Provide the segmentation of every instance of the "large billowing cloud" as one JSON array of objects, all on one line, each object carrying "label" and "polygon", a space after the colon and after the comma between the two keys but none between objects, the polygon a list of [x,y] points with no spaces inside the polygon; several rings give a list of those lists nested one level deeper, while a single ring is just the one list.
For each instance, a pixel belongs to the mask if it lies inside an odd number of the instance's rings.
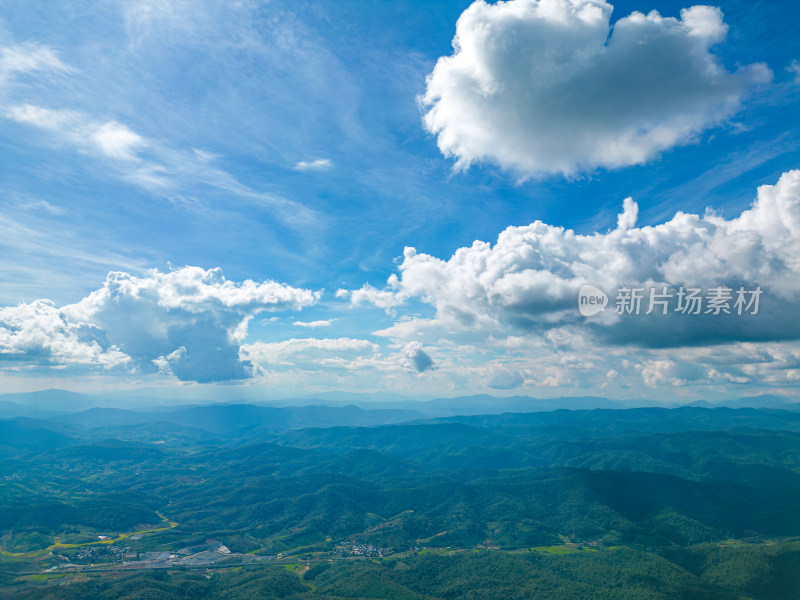
[{"label": "large billowing cloud", "polygon": [[491,4],[478,0],[459,17],[453,42],[454,54],[439,59],[419,100],[427,130],[436,135],[441,152],[456,159],[459,167],[486,160],[523,175],[542,173],[570,173],[602,167],[611,168],[643,163],[665,150],[694,140],[699,133],[733,115],[752,85],[769,81],[772,73],[764,64],[751,64],[729,73],[710,49],[725,38],[728,28],[718,7],[696,6],[682,10],[680,19],[635,12],[610,25],[612,6],[603,0],[513,0]]},{"label": "large billowing cloud", "polygon": [[[447,261],[407,248],[397,274],[391,276],[385,289],[365,287],[350,294],[352,304],[370,303],[390,311],[415,298],[435,309],[433,318],[401,319],[382,333],[399,340],[419,339],[425,330],[499,336],[539,334],[561,327],[575,327],[607,344],[646,347],[673,347],[745,341],[800,340],[800,170],[784,173],[776,185],[761,186],[752,207],[729,221],[710,212],[703,216],[678,212],[670,221],[656,226],[635,227],[637,205],[628,198],[615,230],[585,236],[538,221],[527,226],[506,228],[494,245],[480,241],[456,251]],[[678,313],[676,295],[682,286],[700,288],[707,302],[709,290],[719,287],[731,288],[730,314],[706,313],[707,303],[699,315]],[[587,319],[577,311],[578,290],[589,282],[608,292],[611,305],[604,313]],[[617,292],[621,287],[645,289],[641,314],[616,314]],[[734,308],[737,289],[752,291],[760,287],[759,312],[753,315],[754,307],[740,315]],[[674,294],[667,315],[659,307],[647,316],[649,288]]]},{"label": "large billowing cloud", "polygon": [[259,282],[248,280],[239,283],[226,280],[219,268],[206,270],[198,267],[186,267],[165,273],[154,270],[141,277],[119,272],[110,273],[104,285],[77,303],[59,308],[45,300],[0,309],[0,360],[16,363],[118,367],[144,374],[160,370],[185,381],[209,382],[248,378],[253,375],[253,364],[239,357],[240,346],[246,336],[248,321],[262,311],[297,310],[315,303],[321,294],[271,281]]}]

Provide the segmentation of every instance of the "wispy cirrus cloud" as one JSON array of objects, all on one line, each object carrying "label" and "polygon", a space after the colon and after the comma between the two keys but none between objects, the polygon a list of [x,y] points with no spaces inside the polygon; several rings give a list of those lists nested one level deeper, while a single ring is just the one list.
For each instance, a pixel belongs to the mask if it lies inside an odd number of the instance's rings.
[{"label": "wispy cirrus cloud", "polygon": [[331,159],[316,159],[311,161],[300,161],[295,164],[294,169],[300,171],[315,171],[328,170],[334,167]]},{"label": "wispy cirrus cloud", "polygon": [[15,74],[35,72],[46,73],[57,73],[68,74],[76,70],[62,62],[56,51],[45,45],[32,42],[27,43],[11,46],[0,47],[0,84],[4,83],[7,78]]},{"label": "wispy cirrus cloud", "polygon": [[63,221],[70,218],[70,211],[37,198],[22,198],[9,201],[9,206],[22,214],[14,216],[8,214],[11,210],[0,211],[0,277],[3,281],[0,303],[16,302],[21,299],[52,298],[73,298],[85,292],[84,282],[75,277],[74,265],[79,265],[84,273],[102,279],[112,268],[139,271],[145,270],[153,259],[153,251],[143,244],[124,243],[118,240],[105,244],[100,250],[96,237],[87,239],[71,235],[64,235]]},{"label": "wispy cirrus cloud", "polygon": [[800,83],[800,63],[795,58],[790,64],[787,68],[788,71],[793,74],[795,83]]},{"label": "wispy cirrus cloud", "polygon": [[18,122],[30,125],[53,133],[59,140],[83,151],[120,161],[131,161],[140,160],[139,151],[147,148],[149,144],[146,140],[123,124],[113,121],[95,121],[86,115],[76,111],[50,109],[27,104],[10,107],[6,112],[6,117]]},{"label": "wispy cirrus cloud", "polygon": [[157,140],[147,139],[124,124],[113,120],[107,121],[97,120],[84,113],[63,109],[52,109],[26,104],[9,107],[5,113],[6,118],[47,131],[52,135],[52,143],[65,146],[96,158],[105,160],[119,178],[158,196],[180,203],[185,196],[192,196],[198,185],[230,194],[249,205],[270,211],[294,228],[302,230],[312,224],[318,224],[319,219],[315,212],[299,203],[271,193],[254,190],[223,169],[213,166],[214,154],[191,149],[185,151],[172,148]]},{"label": "wispy cirrus cloud", "polygon": [[[270,192],[258,190],[241,182],[237,177],[215,163],[220,158],[219,154],[194,148],[181,148],[167,139],[143,134],[119,117],[99,116],[83,110],[47,107],[37,103],[6,100],[0,102],[0,115],[12,121],[38,129],[48,135],[39,139],[39,143],[67,151],[73,150],[94,160],[103,161],[103,174],[109,172],[121,180],[186,207],[186,199],[216,191],[231,195],[248,206],[267,210],[294,229],[304,232],[309,226],[320,227],[320,218],[314,211],[300,203]],[[28,73],[39,81],[39,88],[48,89],[49,81],[41,78],[53,73],[77,73],[76,69],[64,63],[53,49],[33,42],[25,44],[0,48],[0,84],[4,82],[18,92],[13,97],[25,96],[25,89],[8,80],[15,74]],[[308,163],[309,169],[325,169],[333,165],[327,159]],[[159,12],[163,7],[152,6],[153,11]]]},{"label": "wispy cirrus cloud", "polygon": [[311,328],[328,327],[332,325],[335,320],[317,320],[313,321],[306,322],[302,321],[294,321],[293,325],[307,328]]}]

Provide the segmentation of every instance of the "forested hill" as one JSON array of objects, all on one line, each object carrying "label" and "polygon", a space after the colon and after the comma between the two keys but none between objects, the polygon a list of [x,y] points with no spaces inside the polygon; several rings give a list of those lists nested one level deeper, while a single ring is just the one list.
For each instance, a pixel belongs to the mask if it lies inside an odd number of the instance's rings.
[{"label": "forested hill", "polygon": [[[268,408],[246,404],[145,412],[97,409],[45,419],[17,418],[0,421],[0,553],[3,593],[13,598],[68,597],[77,589],[94,597],[120,597],[113,569],[136,563],[130,585],[180,598],[177,589],[196,589],[197,597],[396,598],[461,598],[455,589],[485,590],[481,598],[524,598],[518,590],[551,589],[545,597],[684,598],[764,598],[767,591],[794,585],[780,574],[800,566],[792,539],[800,533],[800,413],[776,409],[684,408],[605,409],[459,416],[433,419],[398,409],[373,410],[351,407]],[[181,559],[200,555],[213,579],[180,575]],[[497,568],[523,578],[505,595],[495,589]],[[728,568],[742,573],[740,582],[719,575]],[[206,549],[208,544],[224,547],[229,555]],[[76,579],[69,587],[56,582]]]}]

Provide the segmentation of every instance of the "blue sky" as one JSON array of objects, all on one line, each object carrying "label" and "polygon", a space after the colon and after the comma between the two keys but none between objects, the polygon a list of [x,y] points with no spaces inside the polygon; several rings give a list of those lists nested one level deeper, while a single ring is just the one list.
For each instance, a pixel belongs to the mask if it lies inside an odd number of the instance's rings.
[{"label": "blue sky", "polygon": [[[448,395],[484,392],[696,400],[762,393],[795,394],[800,372],[797,283],[800,279],[799,121],[800,71],[794,2],[722,2],[715,8],[660,2],[526,1],[491,4],[460,2],[298,2],[133,0],[113,2],[3,2],[0,19],[0,383],[8,392],[56,387],[83,391],[175,386],[199,395],[290,395],[332,390]],[[614,293],[619,286],[764,288],[759,315],[627,315],[613,315]],[[582,318],[576,310],[578,287],[590,281],[610,293],[612,306],[599,319]]]}]

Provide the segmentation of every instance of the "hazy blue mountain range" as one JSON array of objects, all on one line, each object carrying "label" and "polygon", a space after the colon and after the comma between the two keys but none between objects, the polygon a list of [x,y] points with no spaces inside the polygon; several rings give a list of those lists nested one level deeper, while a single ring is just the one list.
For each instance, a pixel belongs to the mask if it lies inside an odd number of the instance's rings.
[{"label": "hazy blue mountain range", "polygon": [[[670,407],[684,405],[679,403],[667,404],[650,402],[643,400],[612,400],[597,396],[542,398],[523,396],[498,397],[485,394],[447,398],[422,399],[388,393],[358,394],[335,392],[278,400],[246,399],[223,403],[206,400],[149,396],[134,392],[119,395],[85,394],[55,389],[26,393],[0,394],[0,419],[18,416],[41,417],[61,416],[96,408],[113,408],[146,413],[172,412],[193,407],[217,404],[261,405],[267,407],[346,406],[372,410],[378,409],[406,411],[409,419],[413,417],[412,412],[420,416],[442,416],[514,413],[550,411],[561,409],[576,410],[601,408],[610,409],[648,407]],[[737,398],[714,404],[701,400],[687,404],[696,407],[767,408],[800,409],[800,404],[796,398],[766,394],[755,396]],[[113,422],[127,418],[130,423],[153,419],[129,415],[123,418],[122,413],[100,413]],[[394,414],[400,420],[402,411]]]}]

